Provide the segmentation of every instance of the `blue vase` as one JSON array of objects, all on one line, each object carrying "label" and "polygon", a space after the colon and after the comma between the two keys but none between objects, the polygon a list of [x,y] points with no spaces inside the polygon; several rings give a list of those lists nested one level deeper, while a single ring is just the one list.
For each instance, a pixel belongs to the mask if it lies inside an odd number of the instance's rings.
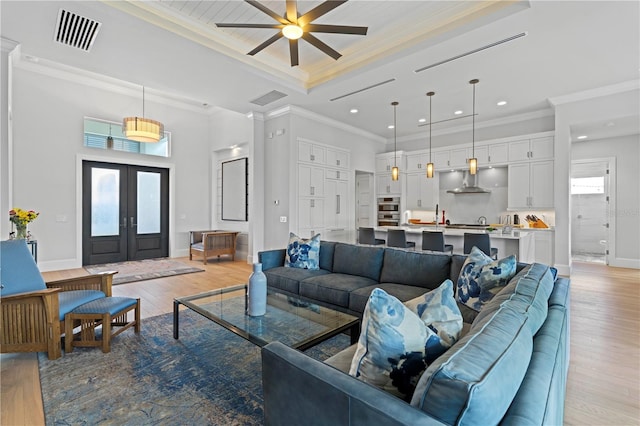
[{"label": "blue vase", "polygon": [[262,263],[253,263],[253,272],[249,278],[248,289],[248,299],[247,314],[250,316],[261,316],[266,313],[267,297],[267,280],[265,275],[262,271]]}]

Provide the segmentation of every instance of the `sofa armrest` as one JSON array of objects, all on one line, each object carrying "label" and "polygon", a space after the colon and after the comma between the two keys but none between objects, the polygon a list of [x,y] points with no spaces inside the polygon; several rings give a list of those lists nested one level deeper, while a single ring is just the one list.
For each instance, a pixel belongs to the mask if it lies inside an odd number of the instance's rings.
[{"label": "sofa armrest", "polygon": [[83,290],[98,290],[103,292],[108,297],[112,297],[112,287],[113,277],[118,271],[109,271],[96,274],[88,275],[72,278],[52,281],[48,281],[46,284],[48,288],[58,288],[62,291]]},{"label": "sofa armrest", "polygon": [[258,258],[260,263],[262,263],[262,267],[263,271],[273,268],[278,267],[284,266],[284,264],[286,253],[286,249],[276,249],[272,250],[262,251],[258,253]]},{"label": "sofa armrest", "polygon": [[442,423],[394,396],[350,376],[328,365],[313,359],[298,351],[290,348],[279,342],[273,342],[262,348],[262,372],[265,425],[293,425],[297,424],[314,425],[365,425],[369,424],[382,425],[442,425]]}]

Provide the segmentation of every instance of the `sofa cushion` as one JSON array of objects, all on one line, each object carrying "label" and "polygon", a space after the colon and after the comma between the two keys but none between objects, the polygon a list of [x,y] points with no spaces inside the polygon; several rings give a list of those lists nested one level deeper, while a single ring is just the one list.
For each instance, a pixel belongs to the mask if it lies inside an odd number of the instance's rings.
[{"label": "sofa cushion", "polygon": [[472,425],[483,424],[498,424],[504,415],[517,391],[527,370],[532,353],[532,336],[525,315],[503,306],[479,329],[472,330],[429,366],[418,382],[411,404],[446,424]]},{"label": "sofa cushion", "polygon": [[299,285],[300,281],[316,276],[325,275],[329,274],[329,272],[322,269],[314,270],[295,268],[289,268],[281,266],[264,271],[267,278],[268,286],[274,288],[295,294],[299,294]]},{"label": "sofa cushion", "polygon": [[59,292],[59,304],[60,320],[63,321],[66,314],[72,311],[76,308],[86,303],[102,298],[106,297],[104,292],[96,290],[75,290],[71,291]]},{"label": "sofa cushion", "polygon": [[391,283],[386,283],[382,282],[369,286],[356,289],[351,292],[349,302],[349,310],[360,313],[364,312],[365,307],[371,293],[375,288],[379,288],[403,302],[413,299],[425,293],[425,288],[421,287]]},{"label": "sofa cushion", "polygon": [[333,261],[336,243],[337,242],[325,241],[321,241],[320,246],[319,265],[320,269],[326,270],[333,273]]},{"label": "sofa cushion", "polygon": [[285,260],[285,267],[297,268],[315,270],[319,269],[320,241],[320,234],[317,234],[309,239],[302,238],[291,232]]},{"label": "sofa cushion", "polygon": [[548,309],[548,299],[554,287],[553,276],[548,265],[533,263],[516,275],[502,291],[486,304],[473,323],[472,329],[482,327],[488,318],[502,306],[507,306],[529,318],[527,325],[530,329],[532,336],[536,333],[547,317]]},{"label": "sofa cushion", "polygon": [[335,249],[333,267],[333,272],[357,276],[366,277],[379,283],[381,267],[383,262],[384,248],[371,247],[367,246],[360,246],[341,243],[337,243]]},{"label": "sofa cushion", "polygon": [[406,250],[386,249],[384,253],[383,267],[380,276],[380,282],[404,284],[414,286],[418,286],[429,289],[435,289],[445,280],[450,278],[450,268],[451,256],[443,254],[411,252]]},{"label": "sofa cushion", "polygon": [[24,239],[19,239],[15,240],[0,241],[0,282],[2,286],[1,295],[6,296],[26,292],[42,290],[46,289],[46,285]]},{"label": "sofa cushion", "polygon": [[[363,315],[361,332],[356,350],[350,367],[349,374],[363,381],[400,396],[410,393],[413,389],[410,382],[410,376],[419,376],[426,366],[424,362],[426,342],[432,334],[421,319],[396,298],[379,289],[373,289]],[[400,377],[392,382],[390,375],[396,372],[406,377]],[[411,371],[406,370],[407,363],[411,363]]]},{"label": "sofa cushion", "polygon": [[404,303],[412,312],[416,313],[425,324],[435,334],[430,337],[426,344],[426,362],[429,364],[442,354],[458,340],[463,327],[463,319],[454,297],[454,286],[451,280],[446,279],[439,287],[423,295],[408,301]]},{"label": "sofa cushion", "polygon": [[376,283],[370,278],[360,277],[353,275],[334,273],[330,274],[308,278],[300,282],[300,296],[327,303],[345,308],[349,308],[349,296],[352,291],[359,288],[371,286]]},{"label": "sofa cushion", "polygon": [[473,309],[478,311],[502,289],[516,273],[516,259],[513,255],[506,258],[494,261],[475,246],[471,251],[461,270],[457,283],[457,300]]}]

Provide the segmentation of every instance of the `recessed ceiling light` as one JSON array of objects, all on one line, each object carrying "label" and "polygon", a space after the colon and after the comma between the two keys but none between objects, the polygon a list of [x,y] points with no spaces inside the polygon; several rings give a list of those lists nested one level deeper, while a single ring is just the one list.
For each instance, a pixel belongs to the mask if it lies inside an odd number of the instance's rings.
[{"label": "recessed ceiling light", "polygon": [[393,125],[388,125],[388,129],[393,129],[396,127]]},{"label": "recessed ceiling light", "polygon": [[421,123],[427,122],[426,121],[426,119],[425,118],[421,118],[417,121]]},{"label": "recessed ceiling light", "polygon": [[587,139],[587,136],[585,135],[581,135],[576,138],[579,140]]},{"label": "recessed ceiling light", "polygon": [[507,104],[507,101],[500,101],[498,102],[497,103],[498,106],[503,106]]},{"label": "recessed ceiling light", "polygon": [[459,115],[463,113],[463,112],[462,110],[458,110],[454,112],[455,115]]},{"label": "recessed ceiling light", "polygon": [[358,109],[354,108],[352,108],[351,110],[350,108],[350,113],[354,114],[358,113]]}]

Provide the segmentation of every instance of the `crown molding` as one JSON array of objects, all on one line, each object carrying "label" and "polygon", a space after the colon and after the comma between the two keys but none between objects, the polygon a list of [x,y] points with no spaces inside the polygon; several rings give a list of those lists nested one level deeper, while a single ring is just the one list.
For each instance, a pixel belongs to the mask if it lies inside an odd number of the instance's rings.
[{"label": "crown molding", "polygon": [[[46,76],[92,87],[115,93],[133,97],[140,97],[141,91],[141,85],[78,68],[26,54],[16,55],[16,59],[13,63],[15,68],[37,73]],[[202,102],[151,88],[145,86],[145,94],[147,99],[157,103],[207,115],[213,114],[221,108],[203,104]]]},{"label": "crown molding", "polygon": [[288,105],[266,113],[267,118],[269,119],[288,114],[292,114],[300,117],[307,118],[328,126],[332,127],[370,139],[375,142],[383,144],[387,143],[386,139],[370,132],[328,117],[319,114],[294,105]]},{"label": "crown molding", "polygon": [[2,52],[10,52],[14,50],[20,43],[16,41],[3,37],[0,36],[0,47]]},{"label": "crown molding", "polygon": [[549,98],[548,101],[553,107],[560,105],[572,103],[607,96],[638,90],[640,90],[640,80],[637,79],[615,84],[573,93],[568,95]]}]

